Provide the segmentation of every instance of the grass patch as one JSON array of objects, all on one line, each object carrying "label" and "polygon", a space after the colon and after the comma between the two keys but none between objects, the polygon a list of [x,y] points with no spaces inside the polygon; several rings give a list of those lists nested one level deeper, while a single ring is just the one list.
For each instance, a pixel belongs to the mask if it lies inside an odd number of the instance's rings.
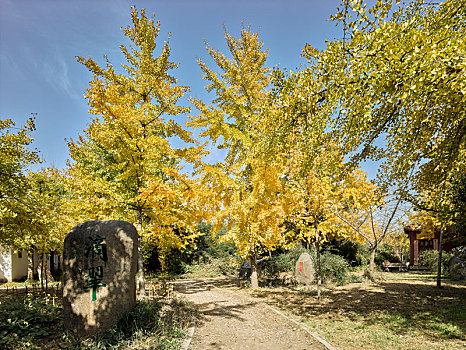
[{"label": "grass patch", "polygon": [[[423,272],[414,273],[412,272],[401,272],[403,273],[395,272],[385,272],[383,274],[382,273],[383,279],[390,280],[436,280],[437,278],[437,274],[435,273],[427,272],[429,273]],[[447,277],[449,276],[442,275],[442,281],[447,281],[451,280]]]},{"label": "grass patch", "polygon": [[236,274],[239,266],[238,260],[234,258],[211,258],[207,261],[195,264],[189,265],[184,263],[183,270],[183,274],[177,275],[170,275],[170,278],[181,278],[185,279],[198,278],[212,278],[217,277],[223,275],[232,275]]},{"label": "grass patch", "polygon": [[195,317],[197,311],[193,305],[181,299],[172,299],[169,303],[152,300],[139,301],[134,309],[124,315],[120,321],[114,327],[91,338],[81,339],[63,327],[63,311],[60,304],[52,305],[48,297],[34,295],[30,293],[22,296],[18,295],[14,298],[1,297],[0,310],[0,349],[67,349],[71,350],[86,349],[179,349],[187,327]]},{"label": "grass patch", "polygon": [[[41,286],[41,282],[37,281],[35,281],[31,282],[26,280],[26,281],[21,282],[13,281],[0,284],[0,289],[2,288],[7,289],[29,287],[33,287],[40,288]],[[51,288],[56,286],[60,284],[60,282],[48,282],[48,288]],[[45,287],[45,282],[44,284],[44,289]]]},{"label": "grass patch", "polygon": [[302,322],[311,330],[320,335],[339,349],[462,349],[466,349],[466,284],[444,281],[443,289],[436,288],[435,281],[419,279],[423,277],[413,273],[412,279],[391,279],[383,273],[384,279],[376,284],[366,282],[332,287],[325,285],[320,302],[316,297],[316,290],[314,286],[306,289],[300,288],[265,288],[255,292],[250,292],[252,296],[282,310],[289,315]]},{"label": "grass patch", "polygon": [[0,347],[7,349],[16,349],[29,348],[33,349],[34,342],[56,334],[61,330],[58,324],[62,323],[62,313],[60,308],[46,303],[42,299],[34,297],[31,293],[21,302],[4,303],[0,304],[0,320],[2,320],[0,324]]}]

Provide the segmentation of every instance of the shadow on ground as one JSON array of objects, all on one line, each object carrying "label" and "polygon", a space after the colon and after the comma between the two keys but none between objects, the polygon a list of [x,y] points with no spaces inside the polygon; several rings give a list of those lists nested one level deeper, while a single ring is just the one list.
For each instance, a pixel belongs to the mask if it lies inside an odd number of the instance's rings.
[{"label": "shadow on ground", "polygon": [[[198,320],[201,324],[205,321],[205,316],[210,316],[237,319],[243,321],[241,315],[244,310],[257,306],[257,302],[247,302],[243,299],[233,298],[228,297],[228,298],[213,299],[206,300],[203,302],[195,302],[199,313]],[[189,295],[216,290],[216,288],[227,289],[237,287],[236,279],[232,278],[225,278],[221,279],[206,279],[180,280],[172,282],[173,284],[174,291],[180,294]]]},{"label": "shadow on ground", "polygon": [[307,318],[318,317],[338,318],[342,320],[347,319],[361,322],[366,325],[383,323],[398,334],[405,334],[414,330],[422,332],[429,336],[442,336],[446,338],[454,338],[465,339],[466,329],[466,287],[460,284],[456,285],[448,285],[439,290],[433,282],[407,281],[385,281],[373,285],[357,284],[329,289],[324,289],[321,301],[317,300],[316,289],[307,290],[286,288],[261,290],[251,294],[257,299],[289,311],[293,314]]},{"label": "shadow on ground", "polygon": [[191,294],[210,290],[213,288],[231,288],[238,287],[238,279],[231,277],[226,277],[222,278],[213,278],[199,279],[181,280],[177,280],[172,282],[174,290],[179,292],[183,294]]}]

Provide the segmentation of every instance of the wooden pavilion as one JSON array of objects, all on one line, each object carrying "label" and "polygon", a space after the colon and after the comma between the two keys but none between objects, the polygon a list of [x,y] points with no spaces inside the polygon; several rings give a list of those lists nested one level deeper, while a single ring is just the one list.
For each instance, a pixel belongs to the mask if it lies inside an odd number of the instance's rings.
[{"label": "wooden pavilion", "polygon": [[[409,265],[414,266],[418,265],[418,261],[419,255],[422,251],[429,250],[439,250],[440,230],[428,230],[420,226],[410,225],[404,226],[404,232],[409,236],[410,242],[410,261]],[[444,232],[444,237],[442,246],[442,250],[446,252],[450,251],[455,247],[452,241],[448,239],[448,231]]]}]

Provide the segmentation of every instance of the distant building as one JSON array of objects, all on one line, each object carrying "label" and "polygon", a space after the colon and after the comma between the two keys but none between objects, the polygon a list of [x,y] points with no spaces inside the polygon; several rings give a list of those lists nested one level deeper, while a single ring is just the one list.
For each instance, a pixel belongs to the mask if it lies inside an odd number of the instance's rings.
[{"label": "distant building", "polygon": [[[9,248],[0,247],[0,282],[3,280],[9,282],[19,280],[23,280],[27,278],[28,270],[28,253],[25,251],[17,250]],[[51,253],[47,263],[51,273],[60,272],[61,267],[60,265],[62,256]],[[40,258],[36,251],[34,252],[33,265],[34,274],[38,274]]]},{"label": "distant building", "polygon": [[6,248],[0,247],[0,280],[5,280],[9,281],[22,279],[26,276],[28,271],[28,261],[27,252],[23,251],[16,251],[10,248]]},{"label": "distant building", "polygon": [[[440,232],[438,230],[433,232],[422,228],[421,226],[408,225],[404,227],[404,231],[408,236],[410,240],[410,266],[418,265],[418,261],[419,255],[422,251],[429,250],[439,250]],[[444,232],[444,237],[442,246],[442,250],[446,252],[450,252],[454,247],[453,241],[448,240],[449,236],[447,232]]]}]

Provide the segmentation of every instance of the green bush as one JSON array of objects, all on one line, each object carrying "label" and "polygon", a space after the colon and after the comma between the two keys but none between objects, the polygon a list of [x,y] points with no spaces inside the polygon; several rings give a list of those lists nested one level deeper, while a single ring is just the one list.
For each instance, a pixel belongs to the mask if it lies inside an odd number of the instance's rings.
[{"label": "green bush", "polygon": [[[177,276],[190,273],[192,269],[199,270],[197,265],[208,264],[220,259],[229,260],[236,252],[236,248],[234,244],[227,242],[218,242],[215,238],[213,239],[210,231],[211,225],[200,223],[198,227],[199,236],[189,245],[181,251],[178,249],[172,249],[166,258],[168,265],[167,273],[171,276]],[[143,242],[143,248],[144,266],[147,271],[161,273],[161,267],[156,244],[153,239],[145,239]],[[187,233],[182,230],[178,230],[177,235],[181,236]],[[221,229],[218,235],[221,236],[226,233],[226,229]],[[222,269],[226,272],[226,266]]]},{"label": "green bush", "polygon": [[327,251],[335,255],[343,256],[350,266],[354,267],[367,265],[369,263],[370,253],[368,248],[363,245],[359,243],[343,239],[333,239],[322,244],[322,251]]},{"label": "green bush", "polygon": [[120,320],[117,325],[117,329],[127,337],[131,336],[138,332],[141,332],[149,335],[154,334],[164,334],[179,338],[183,336],[181,329],[186,327],[192,319],[194,314],[194,308],[192,304],[181,299],[173,299],[169,305],[163,305],[159,302],[155,300],[149,300],[139,301],[133,309],[125,314]]},{"label": "green bush", "polygon": [[185,264],[183,268],[184,270],[184,277],[190,278],[211,277],[217,277],[220,275],[235,275],[237,271],[238,265],[239,263],[235,257],[231,257],[229,258],[212,258],[207,261],[194,264]]},{"label": "green bush", "polygon": [[[206,239],[207,247],[205,253],[208,257],[221,259],[222,258],[229,258],[236,254],[236,247],[233,243],[229,242],[222,242],[214,241],[209,234]],[[220,235],[225,234],[221,229]]]},{"label": "green bush", "polygon": [[[438,250],[425,250],[420,253],[418,261],[420,265],[429,267],[432,271],[437,271],[438,265]],[[444,274],[448,274],[449,269],[448,265],[449,261],[452,256],[453,255],[445,252],[442,252],[441,273]]]},{"label": "green bush", "polygon": [[329,280],[339,285],[343,285],[349,281],[349,266],[346,260],[341,256],[333,254],[328,252],[324,252],[321,256],[321,268],[322,282],[329,281]]},{"label": "green bush", "polygon": [[400,261],[399,257],[395,254],[395,251],[393,247],[387,244],[382,244],[377,247],[377,249],[375,257],[375,262],[377,266],[382,267],[384,262],[388,261],[392,263],[399,263]]},{"label": "green bush", "polygon": [[363,278],[362,276],[356,275],[349,273],[347,278],[346,283],[362,283],[364,279]]},{"label": "green bush", "polygon": [[311,251],[308,250],[299,244],[296,248],[287,251],[278,255],[274,256],[266,261],[263,265],[261,272],[264,275],[270,277],[276,277],[282,272],[287,272],[294,273],[296,263],[298,259],[301,254],[306,252],[312,255]]},{"label": "green bush", "polygon": [[[266,261],[262,269],[262,274],[269,277],[277,277],[279,273],[284,272],[294,273],[296,263],[300,255],[306,252],[310,254],[316,266],[316,255],[315,250],[309,250],[301,246],[297,247],[279,255],[273,257]],[[349,265],[343,257],[329,252],[323,252],[321,255],[321,268],[322,282],[331,281],[340,285],[344,284],[350,281],[349,270]]]}]

